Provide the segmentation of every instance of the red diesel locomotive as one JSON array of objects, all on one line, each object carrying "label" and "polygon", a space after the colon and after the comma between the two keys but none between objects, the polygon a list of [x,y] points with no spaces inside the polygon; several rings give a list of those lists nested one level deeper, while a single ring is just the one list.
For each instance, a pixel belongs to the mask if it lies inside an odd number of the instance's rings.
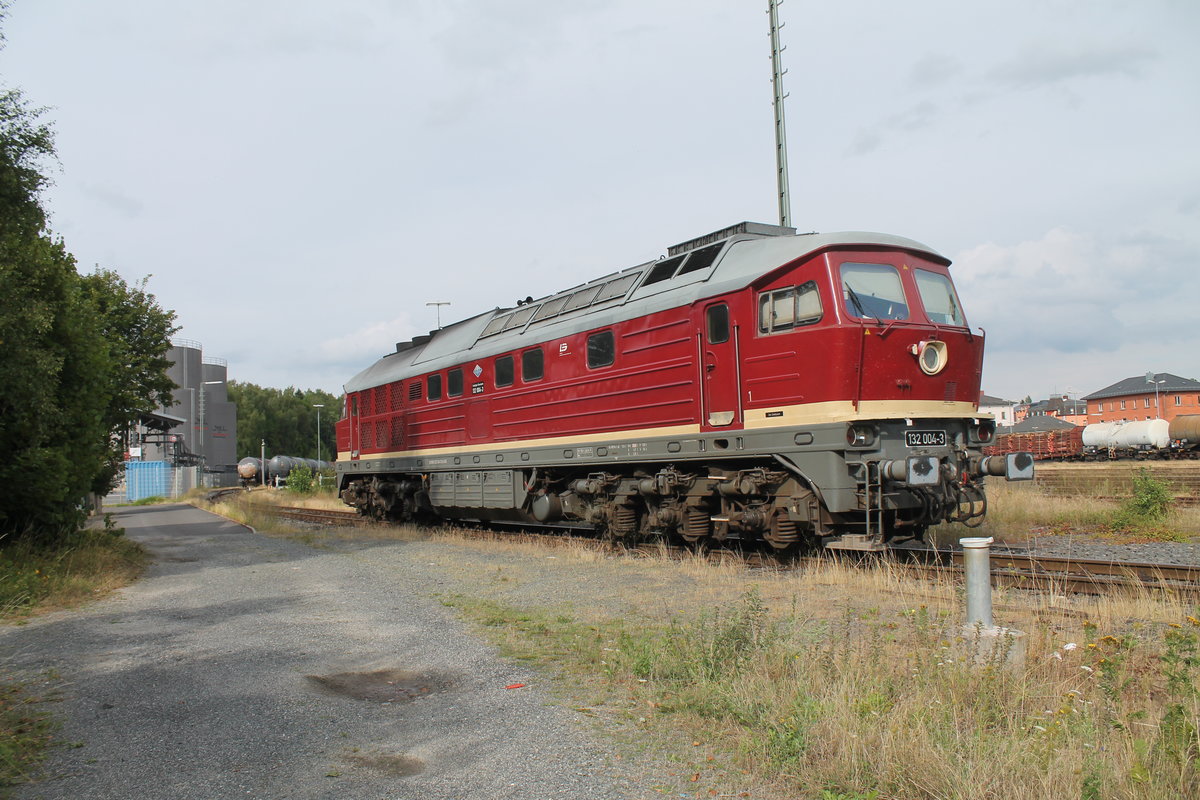
[{"label": "red diesel locomotive", "polygon": [[986,509],[984,475],[1028,480],[1034,471],[1027,453],[987,458],[980,450],[995,433],[992,417],[977,413],[984,339],[969,329],[942,255],[913,240],[873,233],[797,234],[791,228],[745,223],[672,247],[667,256],[540,299],[496,309],[406,342],[346,383],[346,415],[337,425],[339,490],[344,501],[366,515],[397,520],[482,520],[591,526],[622,540],[668,534],[692,542],[763,539],[780,550],[805,541],[833,548],[876,549],[897,538],[919,538],[929,525],[945,521],[978,522]]}]

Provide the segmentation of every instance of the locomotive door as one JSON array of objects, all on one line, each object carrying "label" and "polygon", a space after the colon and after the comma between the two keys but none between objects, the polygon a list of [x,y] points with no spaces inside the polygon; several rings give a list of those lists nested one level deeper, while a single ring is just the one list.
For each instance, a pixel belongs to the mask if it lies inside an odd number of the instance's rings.
[{"label": "locomotive door", "polygon": [[350,440],[349,447],[351,460],[357,460],[359,457],[361,438],[360,428],[361,420],[359,413],[359,399],[357,395],[352,395],[350,399],[350,415],[349,422]]},{"label": "locomotive door", "polygon": [[725,303],[714,303],[705,308],[700,337],[700,363],[703,407],[702,412],[702,424],[706,427],[717,428],[730,425],[740,418],[736,335],[730,319],[729,306]]}]

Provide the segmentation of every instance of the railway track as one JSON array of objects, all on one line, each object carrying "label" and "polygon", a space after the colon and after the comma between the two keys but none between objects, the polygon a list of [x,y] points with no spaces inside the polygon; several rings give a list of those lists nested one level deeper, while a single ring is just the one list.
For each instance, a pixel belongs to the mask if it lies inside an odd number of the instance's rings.
[{"label": "railway track", "polygon": [[[996,548],[989,554],[993,584],[1057,593],[1100,594],[1121,591],[1166,593],[1200,601],[1200,565],[1179,565],[1111,560],[1039,556],[1028,551]],[[562,531],[551,533],[533,532],[523,529],[517,532],[480,528],[479,536],[511,541],[515,538],[550,546],[579,546],[581,542],[588,546],[642,557],[695,558],[697,552],[684,546],[664,543],[649,543],[631,547],[598,538],[564,535]],[[919,547],[898,547],[884,554],[848,556],[875,562],[886,557],[915,570],[959,574],[962,570],[962,551]],[[271,506],[262,505],[260,509],[281,517],[319,525],[360,527],[386,524],[363,518],[353,511]],[[749,569],[802,569],[807,560],[781,561],[769,553],[715,547],[705,553],[706,557],[719,561],[735,560]]]},{"label": "railway track", "polygon": [[361,527],[377,524],[374,520],[366,519],[353,510],[338,510],[316,509],[309,508],[259,505],[259,510],[287,519],[330,525]]},{"label": "railway track", "polygon": [[1133,462],[1117,464],[1039,464],[1036,470],[1033,486],[1049,493],[1084,495],[1106,499],[1127,499],[1133,492],[1135,477],[1145,470],[1154,478],[1163,482],[1173,494],[1178,505],[1195,506],[1200,495],[1200,463],[1154,462]]},{"label": "railway track", "polygon": [[[1200,565],[1181,565],[1128,561],[1035,555],[1031,552],[996,548],[990,552],[990,564],[993,584],[1061,593],[1100,594],[1118,591],[1147,591],[1173,594],[1200,600]],[[928,550],[929,556],[939,568],[962,572],[962,550]],[[920,550],[912,549],[909,553],[918,554]]]}]

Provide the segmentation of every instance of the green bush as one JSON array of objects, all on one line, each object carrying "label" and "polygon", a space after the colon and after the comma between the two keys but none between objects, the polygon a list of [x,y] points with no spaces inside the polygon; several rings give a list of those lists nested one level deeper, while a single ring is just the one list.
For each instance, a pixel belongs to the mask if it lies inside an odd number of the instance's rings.
[{"label": "green bush", "polygon": [[1124,503],[1114,518],[1114,527],[1124,530],[1140,528],[1160,522],[1166,518],[1174,499],[1169,486],[1166,482],[1153,476],[1149,469],[1142,467],[1133,478],[1133,489],[1131,498]]},{"label": "green bush", "polygon": [[313,472],[309,467],[301,466],[292,469],[289,473],[286,482],[287,490],[296,494],[309,495],[313,494],[315,490],[315,480]]}]

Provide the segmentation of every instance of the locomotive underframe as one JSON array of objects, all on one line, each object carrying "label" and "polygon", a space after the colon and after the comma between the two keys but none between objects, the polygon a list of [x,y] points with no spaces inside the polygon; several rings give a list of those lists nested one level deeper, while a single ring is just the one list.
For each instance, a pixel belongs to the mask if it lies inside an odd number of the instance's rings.
[{"label": "locomotive underframe", "polygon": [[[894,539],[920,538],[929,525],[945,521],[974,522],[985,512],[984,474],[1006,474],[981,454],[978,419],[955,417],[911,420],[881,420],[620,441],[367,458],[336,463],[342,499],[368,516],[398,520],[483,520],[533,524],[593,526],[613,538],[629,541],[668,534],[696,543],[734,539],[762,539],[781,550],[805,541],[843,549],[878,549]],[[946,445],[907,447],[906,429],[944,431]],[[853,430],[872,434],[852,445]]]}]

